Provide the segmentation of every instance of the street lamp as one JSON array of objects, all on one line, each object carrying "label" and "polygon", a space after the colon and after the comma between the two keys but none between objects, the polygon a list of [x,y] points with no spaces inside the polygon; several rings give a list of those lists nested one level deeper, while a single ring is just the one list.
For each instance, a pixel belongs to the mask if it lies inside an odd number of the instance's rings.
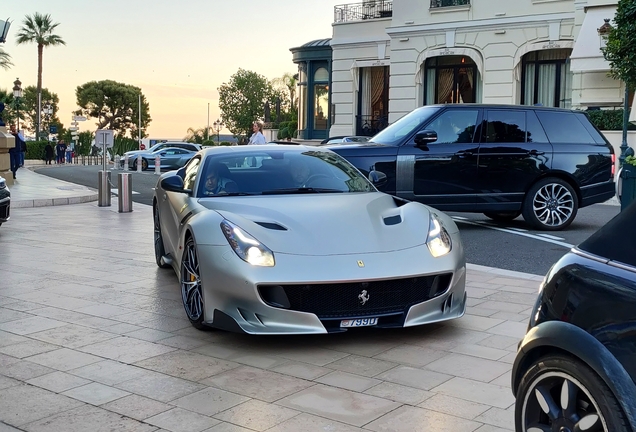
[{"label": "street lamp", "polygon": [[18,77],[15,82],[14,80],[13,94],[15,101],[17,117],[17,127],[18,133],[20,130],[20,124],[19,103],[20,103],[19,99],[22,98],[23,94],[22,88],[21,86],[21,82]]},{"label": "street lamp", "polygon": [[220,120],[221,119],[217,119],[213,124],[214,129],[217,133],[217,144],[220,144],[220,131],[223,124]]},{"label": "street lamp", "polygon": [[[53,113],[53,109],[51,105],[47,103],[47,105],[43,107],[43,112],[46,116],[45,119],[47,123],[47,125],[49,125],[51,120],[51,116]],[[48,141],[50,141],[50,130],[46,130],[47,140]]]}]

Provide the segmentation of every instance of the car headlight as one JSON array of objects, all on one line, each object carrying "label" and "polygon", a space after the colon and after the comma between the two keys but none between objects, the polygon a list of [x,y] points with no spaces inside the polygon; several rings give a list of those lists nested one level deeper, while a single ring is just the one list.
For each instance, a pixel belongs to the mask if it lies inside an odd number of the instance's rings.
[{"label": "car headlight", "polygon": [[220,225],[223,232],[230,245],[238,256],[245,261],[253,265],[270,267],[275,265],[275,261],[273,252],[239,227],[224,219]]},{"label": "car headlight", "polygon": [[449,253],[452,248],[452,243],[451,238],[441,222],[434,213],[430,213],[429,229],[427,241],[427,245],[431,253],[435,257],[440,257]]},{"label": "car headlight", "polygon": [[6,180],[4,178],[0,177],[0,190],[5,189],[6,187]]}]

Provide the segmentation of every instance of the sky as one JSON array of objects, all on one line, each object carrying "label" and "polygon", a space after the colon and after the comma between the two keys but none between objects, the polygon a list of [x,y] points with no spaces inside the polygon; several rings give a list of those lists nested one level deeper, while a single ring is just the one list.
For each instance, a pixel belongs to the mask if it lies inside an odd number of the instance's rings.
[{"label": "sky", "polygon": [[[69,126],[73,111],[78,109],[74,89],[88,81],[111,80],[140,87],[149,102],[151,121],[147,131],[150,138],[184,138],[188,128],[205,128],[208,121],[208,103],[210,125],[220,117],[217,88],[241,68],[255,72],[271,79],[298,71],[289,49],[313,40],[331,37],[334,5],[348,3],[344,0],[275,0],[268,2],[257,0],[111,0],[107,2],[71,0],[0,0],[0,19],[12,21],[6,43],[0,46],[9,54],[14,65],[8,70],[0,69],[0,88],[11,91],[16,78],[20,78],[23,87],[37,84],[37,46],[33,44],[17,45],[15,40],[25,16],[35,13],[50,14],[53,21],[59,23],[55,33],[63,38],[67,45],[44,48],[43,58],[43,86],[58,95],[60,100],[58,116],[65,127]],[[80,130],[96,130],[95,119],[80,123]]]}]

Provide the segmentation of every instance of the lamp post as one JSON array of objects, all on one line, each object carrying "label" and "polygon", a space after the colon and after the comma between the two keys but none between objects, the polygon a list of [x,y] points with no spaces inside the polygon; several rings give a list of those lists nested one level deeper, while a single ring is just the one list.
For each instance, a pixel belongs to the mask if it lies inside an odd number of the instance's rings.
[{"label": "lamp post", "polygon": [[[47,105],[43,107],[43,113],[46,115],[45,120],[48,126],[50,124],[51,116],[53,113],[52,105],[48,104]],[[50,141],[50,134],[48,128],[46,131],[47,137],[47,141]]]},{"label": "lamp post", "polygon": [[22,98],[23,94],[22,88],[21,86],[21,82],[18,77],[15,82],[14,80],[13,95],[15,100],[17,119],[17,127],[18,133],[20,130],[20,117],[19,110],[20,104],[20,98]]},{"label": "lamp post", "polygon": [[222,125],[222,123],[219,118],[213,124],[214,129],[217,133],[217,144],[220,144],[220,132]]}]

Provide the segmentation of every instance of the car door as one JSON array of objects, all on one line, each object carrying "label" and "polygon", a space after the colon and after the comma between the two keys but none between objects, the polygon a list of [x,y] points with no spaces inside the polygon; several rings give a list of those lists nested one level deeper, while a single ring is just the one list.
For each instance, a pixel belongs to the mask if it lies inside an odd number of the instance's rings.
[{"label": "car door", "polygon": [[178,163],[180,159],[181,155],[181,149],[171,148],[173,149],[166,149],[160,153],[161,159],[161,168],[171,168],[178,167]]},{"label": "car door", "polygon": [[170,168],[172,168],[176,169],[181,167],[185,165],[196,153],[195,152],[184,149],[179,149],[177,150],[178,154],[178,158],[176,161],[175,165]]},{"label": "car door", "polygon": [[170,248],[173,254],[177,254],[179,250],[179,243],[181,224],[183,219],[190,214],[191,209],[189,209],[190,203],[196,191],[194,189],[201,165],[201,158],[197,157],[192,159],[187,165],[184,170],[184,189],[192,191],[191,193],[171,192],[163,191],[163,195],[160,199],[163,210],[162,214],[169,215],[168,220],[164,218],[162,221],[166,229],[164,233],[164,239],[168,242],[165,246]]},{"label": "car door", "polygon": [[543,172],[549,170],[552,157],[552,146],[549,142],[546,135],[533,110],[529,109],[485,109],[484,122],[482,129],[482,138],[478,154],[478,173],[476,181],[476,205],[483,210],[517,210],[526,192]]},{"label": "car door", "polygon": [[478,129],[481,119],[481,108],[467,106],[454,106],[446,109],[423,126],[420,131],[431,131],[437,133],[437,140],[426,144],[416,145],[414,136],[400,147],[398,157],[398,195],[408,199],[416,200],[443,210],[462,210],[471,206],[474,201],[474,182],[477,175]]}]

